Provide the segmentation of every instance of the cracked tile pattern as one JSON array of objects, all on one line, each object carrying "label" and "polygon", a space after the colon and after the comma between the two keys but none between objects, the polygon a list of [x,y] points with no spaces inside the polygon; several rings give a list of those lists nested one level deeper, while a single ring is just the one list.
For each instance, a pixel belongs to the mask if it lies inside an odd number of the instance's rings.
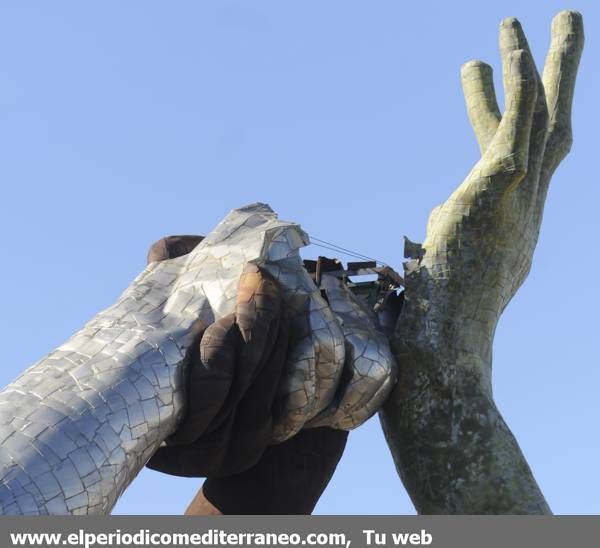
[{"label": "cracked tile pattern", "polygon": [[500,23],[499,41],[503,70],[505,109],[500,117],[494,90],[491,67],[480,61],[467,62],[460,71],[467,109],[482,155],[462,183],[443,204],[431,212],[423,246],[406,245],[404,304],[391,341],[395,355],[402,364],[402,378],[381,411],[382,425],[398,471],[419,513],[433,514],[545,514],[551,511],[514,437],[494,402],[492,387],[492,351],[497,322],[529,272],[540,229],[544,205],[552,173],[571,146],[571,109],[576,75],[584,41],[582,16],[574,11],[562,11],[553,18],[550,46],[541,78],[535,66],[525,34],[518,20],[510,16]]},{"label": "cracked tile pattern", "polygon": [[[352,339],[362,336],[339,327],[340,311],[334,314],[303,266],[298,250],[308,243],[308,237],[297,224],[281,221],[266,204],[254,204],[232,211],[189,255],[150,264],[128,287],[114,305],[96,315],[77,334],[29,368],[0,393],[0,514],[107,514],[128,485],[164,440],[176,430],[185,410],[183,373],[191,347],[197,341],[199,328],[234,311],[238,281],[247,262],[261,266],[279,281],[291,322],[293,335],[280,395],[283,412],[275,424],[274,441],[288,439],[316,415],[338,417],[326,409],[335,403],[335,396],[345,360],[345,333]],[[360,372],[363,377],[385,375],[390,371],[374,368]],[[338,427],[354,426],[361,420],[358,413],[353,423],[338,421]]]},{"label": "cracked tile pattern", "polygon": [[327,295],[329,305],[340,325],[344,334],[346,353],[344,367],[344,373],[333,401],[327,408],[309,422],[308,426],[331,426],[338,429],[348,430],[357,427],[373,415],[382,405],[396,382],[397,375],[396,366],[387,337],[377,325],[377,319],[371,307],[361,297],[355,296],[342,278],[331,272],[322,274],[321,285]]}]

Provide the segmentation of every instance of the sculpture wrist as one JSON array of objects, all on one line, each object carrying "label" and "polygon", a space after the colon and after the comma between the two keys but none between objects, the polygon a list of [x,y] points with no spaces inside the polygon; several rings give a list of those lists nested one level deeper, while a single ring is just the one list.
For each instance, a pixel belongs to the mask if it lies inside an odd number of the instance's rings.
[{"label": "sculpture wrist", "polygon": [[395,344],[396,356],[401,366],[400,381],[380,412],[380,420],[398,472],[418,512],[424,514],[549,514],[550,510],[515,439],[492,399],[490,383],[470,363],[439,360],[431,353],[406,345],[402,353]]}]

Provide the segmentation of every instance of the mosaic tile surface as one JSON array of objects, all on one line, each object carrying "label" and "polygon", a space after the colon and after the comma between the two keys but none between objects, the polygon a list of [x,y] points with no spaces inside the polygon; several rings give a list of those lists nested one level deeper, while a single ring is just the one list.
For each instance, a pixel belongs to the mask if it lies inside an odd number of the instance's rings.
[{"label": "mosaic tile surface", "polygon": [[[298,250],[308,243],[308,237],[297,224],[279,220],[266,204],[255,204],[232,211],[190,254],[173,259],[151,263],[129,286],[114,305],[96,315],[70,339],[36,363],[0,392],[0,514],[106,514],[162,442],[175,431],[185,412],[184,368],[192,346],[198,339],[199,325],[208,325],[234,311],[239,278],[249,261],[268,271],[279,282],[292,326],[292,339],[280,395],[284,405],[274,431],[274,441],[286,440],[310,421],[348,429],[359,424],[374,412],[391,384],[392,364],[388,350],[367,315],[346,291],[332,285],[333,305],[329,306],[303,266]],[[344,367],[353,369],[352,382],[346,387],[338,386]],[[351,349],[352,360],[346,360],[345,347]]]}]

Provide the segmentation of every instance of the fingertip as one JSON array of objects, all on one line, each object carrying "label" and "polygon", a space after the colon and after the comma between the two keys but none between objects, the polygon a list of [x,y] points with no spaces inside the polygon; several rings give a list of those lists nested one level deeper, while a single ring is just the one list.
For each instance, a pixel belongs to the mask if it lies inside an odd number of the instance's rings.
[{"label": "fingertip", "polygon": [[249,302],[256,293],[262,287],[266,288],[269,293],[277,298],[281,297],[279,285],[273,276],[267,270],[263,269],[252,263],[247,263],[240,277],[238,285],[237,303]]},{"label": "fingertip", "polygon": [[514,17],[509,17],[502,20],[500,26],[500,45],[501,49],[511,50],[514,49],[524,49],[528,47],[526,38],[520,22]]},{"label": "fingertip", "polygon": [[492,68],[489,64],[477,59],[473,59],[468,61],[461,66],[461,75],[468,75],[475,72],[475,73],[492,74]]},{"label": "fingertip", "polygon": [[552,24],[553,33],[556,30],[561,31],[566,28],[575,31],[583,28],[583,18],[581,13],[575,10],[562,10],[553,17]]},{"label": "fingertip", "polygon": [[583,45],[584,37],[583,18],[580,12],[572,10],[565,10],[560,12],[553,18],[551,28],[551,34],[553,38],[568,44],[575,45],[579,50]]},{"label": "fingertip", "polygon": [[510,52],[509,51],[508,58],[511,76],[527,76],[533,71],[533,61],[529,52],[523,49],[518,49]]},{"label": "fingertip", "polygon": [[508,38],[512,40],[519,40],[524,38],[524,34],[521,23],[519,21],[516,17],[507,17],[502,20],[500,24],[500,28],[501,38]]},{"label": "fingertip", "polygon": [[238,305],[242,303],[247,303],[251,301],[255,293],[259,287],[262,281],[261,273],[258,267],[252,263],[248,263],[244,268],[239,280],[236,301]]},{"label": "fingertip", "polygon": [[537,96],[537,79],[534,64],[530,54],[527,50],[520,49],[509,52],[506,58],[507,66],[506,74],[507,78],[507,83],[512,91],[517,96],[522,96],[524,93],[528,98],[527,103],[533,102]]},{"label": "fingertip", "polygon": [[521,27],[520,23],[516,17],[512,16],[511,17],[507,17],[501,20],[500,26],[500,30],[517,29]]},{"label": "fingertip", "polygon": [[248,264],[240,278],[236,300],[236,321],[243,340],[247,344],[253,343],[259,353],[268,342],[264,339],[271,324],[278,324],[280,319],[282,306],[281,297],[281,291],[279,285],[269,272],[252,264]]}]

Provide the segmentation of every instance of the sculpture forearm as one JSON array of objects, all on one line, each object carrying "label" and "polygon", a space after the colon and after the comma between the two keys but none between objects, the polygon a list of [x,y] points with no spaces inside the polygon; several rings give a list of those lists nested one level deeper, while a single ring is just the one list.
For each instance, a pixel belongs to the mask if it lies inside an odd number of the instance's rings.
[{"label": "sculpture forearm", "polygon": [[148,313],[148,303],[164,294],[160,284],[148,293],[145,300],[136,299],[144,289],[144,280],[152,269],[140,276],[116,304],[98,315],[73,337],[30,368],[0,393],[0,440],[0,474],[4,481],[0,487],[0,514],[68,514],[108,513],[120,495],[166,437],[174,431],[183,409],[183,367],[187,350],[195,339],[192,316],[178,330],[167,333],[159,323],[141,325],[135,321]]},{"label": "sculpture forearm", "polygon": [[500,413],[472,363],[440,362],[437,355],[423,352],[407,345],[396,349],[396,355],[403,365],[404,373],[390,398],[380,413],[381,422],[399,474],[419,514],[549,514],[550,510],[515,439]]},{"label": "sculpture forearm", "polygon": [[420,513],[516,513],[533,514],[551,512],[515,440],[494,403],[491,382],[492,348],[497,321],[529,272],[537,240],[550,177],[571,146],[571,106],[578,64],[583,46],[583,28],[580,14],[566,11],[556,15],[552,27],[552,39],[542,80],[535,69],[524,33],[515,18],[506,19],[500,25],[500,48],[503,60],[506,110],[500,117],[493,88],[491,68],[478,60],[465,64],[461,73],[468,113],[483,155],[463,182],[445,202],[431,213],[423,246],[408,246],[412,260],[407,263],[405,301],[392,342],[400,370],[399,382],[380,415],[398,471]]},{"label": "sculpture forearm", "polygon": [[[98,314],[78,333],[24,373],[0,393],[0,514],[66,514],[109,513],[120,494],[151,457],[162,455],[154,468],[183,475],[206,475],[216,460],[220,474],[235,473],[254,463],[268,443],[288,439],[308,424],[346,429],[356,427],[375,413],[390,391],[395,379],[395,365],[386,337],[378,331],[373,313],[364,312],[349,291],[337,291],[337,278],[329,280],[332,286],[317,287],[306,270],[298,251],[309,239],[297,224],[281,221],[266,204],[254,204],[233,211],[187,255],[149,264],[112,307]],[[230,417],[237,421],[218,450],[201,444],[204,433],[212,434]],[[183,376],[193,351],[199,345],[191,376]],[[283,313],[286,327],[284,337],[278,327]],[[332,293],[331,307],[322,295],[321,290]],[[248,396],[244,413],[239,399]],[[188,379],[195,389],[186,395]],[[254,428],[259,428],[262,438],[257,441]]]}]

